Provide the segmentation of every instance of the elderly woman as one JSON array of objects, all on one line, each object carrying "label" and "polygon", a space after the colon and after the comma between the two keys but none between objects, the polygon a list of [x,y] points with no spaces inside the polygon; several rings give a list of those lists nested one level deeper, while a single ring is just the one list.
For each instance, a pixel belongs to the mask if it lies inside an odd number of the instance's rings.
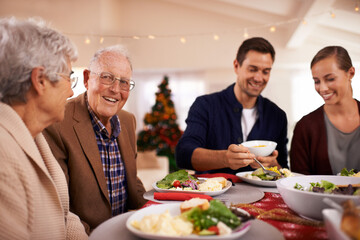
[{"label": "elderly woman", "polygon": [[302,118],[297,124],[295,128],[291,146],[290,156],[291,170],[303,174],[325,174],[329,175],[339,173],[342,168],[355,169],[360,170],[360,105],[359,101],[353,98],[353,93],[351,82],[355,72],[352,62],[348,53],[344,48],[337,46],[330,46],[322,49],[316,54],[311,63],[311,68],[316,90],[323,99],[325,104],[316,110]]},{"label": "elderly woman", "polygon": [[31,21],[20,21],[12,18],[10,19],[0,19],[0,166],[0,207],[1,211],[0,224],[0,239],[86,239],[87,235],[78,217],[69,211],[69,202],[67,184],[63,173],[41,132],[45,128],[54,122],[63,120],[66,99],[74,95],[71,86],[74,82],[71,76],[71,61],[76,60],[77,56],[76,50],[68,38],[42,24]]}]

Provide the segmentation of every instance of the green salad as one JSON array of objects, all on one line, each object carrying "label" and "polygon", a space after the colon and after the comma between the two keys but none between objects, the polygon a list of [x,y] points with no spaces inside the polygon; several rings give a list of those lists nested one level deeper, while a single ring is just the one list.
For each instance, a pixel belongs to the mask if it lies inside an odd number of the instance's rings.
[{"label": "green salad", "polygon": [[198,179],[195,177],[189,174],[186,170],[182,169],[167,175],[161,180],[156,183],[156,187],[163,189],[169,189],[175,187],[175,188],[180,187],[190,187],[195,190],[197,190]]},{"label": "green salad", "polygon": [[359,172],[355,170],[354,169],[348,170],[346,169],[348,168],[343,168],[340,173],[340,176],[354,176]]},{"label": "green salad", "polygon": [[240,219],[228,208],[224,204],[218,200],[210,200],[210,206],[207,210],[203,210],[198,207],[195,207],[190,210],[185,212],[181,214],[184,218],[193,223],[196,232],[199,232],[199,235],[209,235],[208,231],[212,226],[216,226],[218,222],[222,222],[232,229],[238,227],[241,223]]},{"label": "green salad", "polygon": [[340,185],[338,186],[333,183],[330,182],[325,180],[321,180],[321,182],[312,182],[310,183],[310,187],[307,188],[298,183],[294,184],[294,188],[299,190],[306,191],[322,193],[326,193],[344,195],[360,195],[360,187],[356,187],[351,184],[346,185]]}]

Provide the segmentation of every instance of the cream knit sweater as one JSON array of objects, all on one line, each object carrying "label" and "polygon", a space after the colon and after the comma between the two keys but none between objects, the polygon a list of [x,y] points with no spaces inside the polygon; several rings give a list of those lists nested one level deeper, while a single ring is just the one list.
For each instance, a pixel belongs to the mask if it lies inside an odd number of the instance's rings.
[{"label": "cream knit sweater", "polygon": [[49,147],[45,139],[42,134],[36,135],[35,142],[23,121],[11,107],[5,104],[0,102],[0,239],[88,239],[84,228],[77,216],[69,212],[69,202],[67,184],[64,176],[62,170],[53,156]]}]

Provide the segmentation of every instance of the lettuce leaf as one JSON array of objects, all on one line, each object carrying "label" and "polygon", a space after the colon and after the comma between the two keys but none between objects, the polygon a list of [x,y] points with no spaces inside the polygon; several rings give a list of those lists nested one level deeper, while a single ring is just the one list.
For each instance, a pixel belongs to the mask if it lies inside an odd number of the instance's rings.
[{"label": "lettuce leaf", "polygon": [[204,229],[207,229],[212,226],[216,225],[220,221],[227,225],[229,227],[233,229],[240,225],[241,223],[240,219],[226,207],[223,203],[218,200],[211,200],[209,209],[205,210],[202,210],[198,207],[193,208],[190,210],[183,213],[181,215],[190,221],[194,224],[196,230],[200,231]]},{"label": "lettuce leaf", "polygon": [[190,178],[191,179],[196,180],[196,178],[188,173],[186,170],[182,169],[175,172],[171,173],[167,175],[161,180],[156,183],[156,184],[158,188],[167,189],[173,187],[172,184],[175,180],[179,180],[181,183],[184,182]]}]

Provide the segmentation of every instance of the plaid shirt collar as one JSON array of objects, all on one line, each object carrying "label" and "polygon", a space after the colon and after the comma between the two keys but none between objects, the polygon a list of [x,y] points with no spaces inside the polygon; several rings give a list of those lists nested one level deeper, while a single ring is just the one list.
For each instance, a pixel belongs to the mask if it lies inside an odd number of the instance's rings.
[{"label": "plaid shirt collar", "polygon": [[85,99],[88,110],[91,117],[94,121],[93,122],[93,126],[94,130],[101,134],[101,133],[105,133],[106,136],[111,137],[117,138],[121,131],[121,128],[120,121],[117,115],[115,114],[110,120],[111,126],[113,130],[111,136],[109,136],[109,134],[107,130],[103,124],[98,118],[94,112],[91,108],[88,102],[87,93],[85,93]]}]

